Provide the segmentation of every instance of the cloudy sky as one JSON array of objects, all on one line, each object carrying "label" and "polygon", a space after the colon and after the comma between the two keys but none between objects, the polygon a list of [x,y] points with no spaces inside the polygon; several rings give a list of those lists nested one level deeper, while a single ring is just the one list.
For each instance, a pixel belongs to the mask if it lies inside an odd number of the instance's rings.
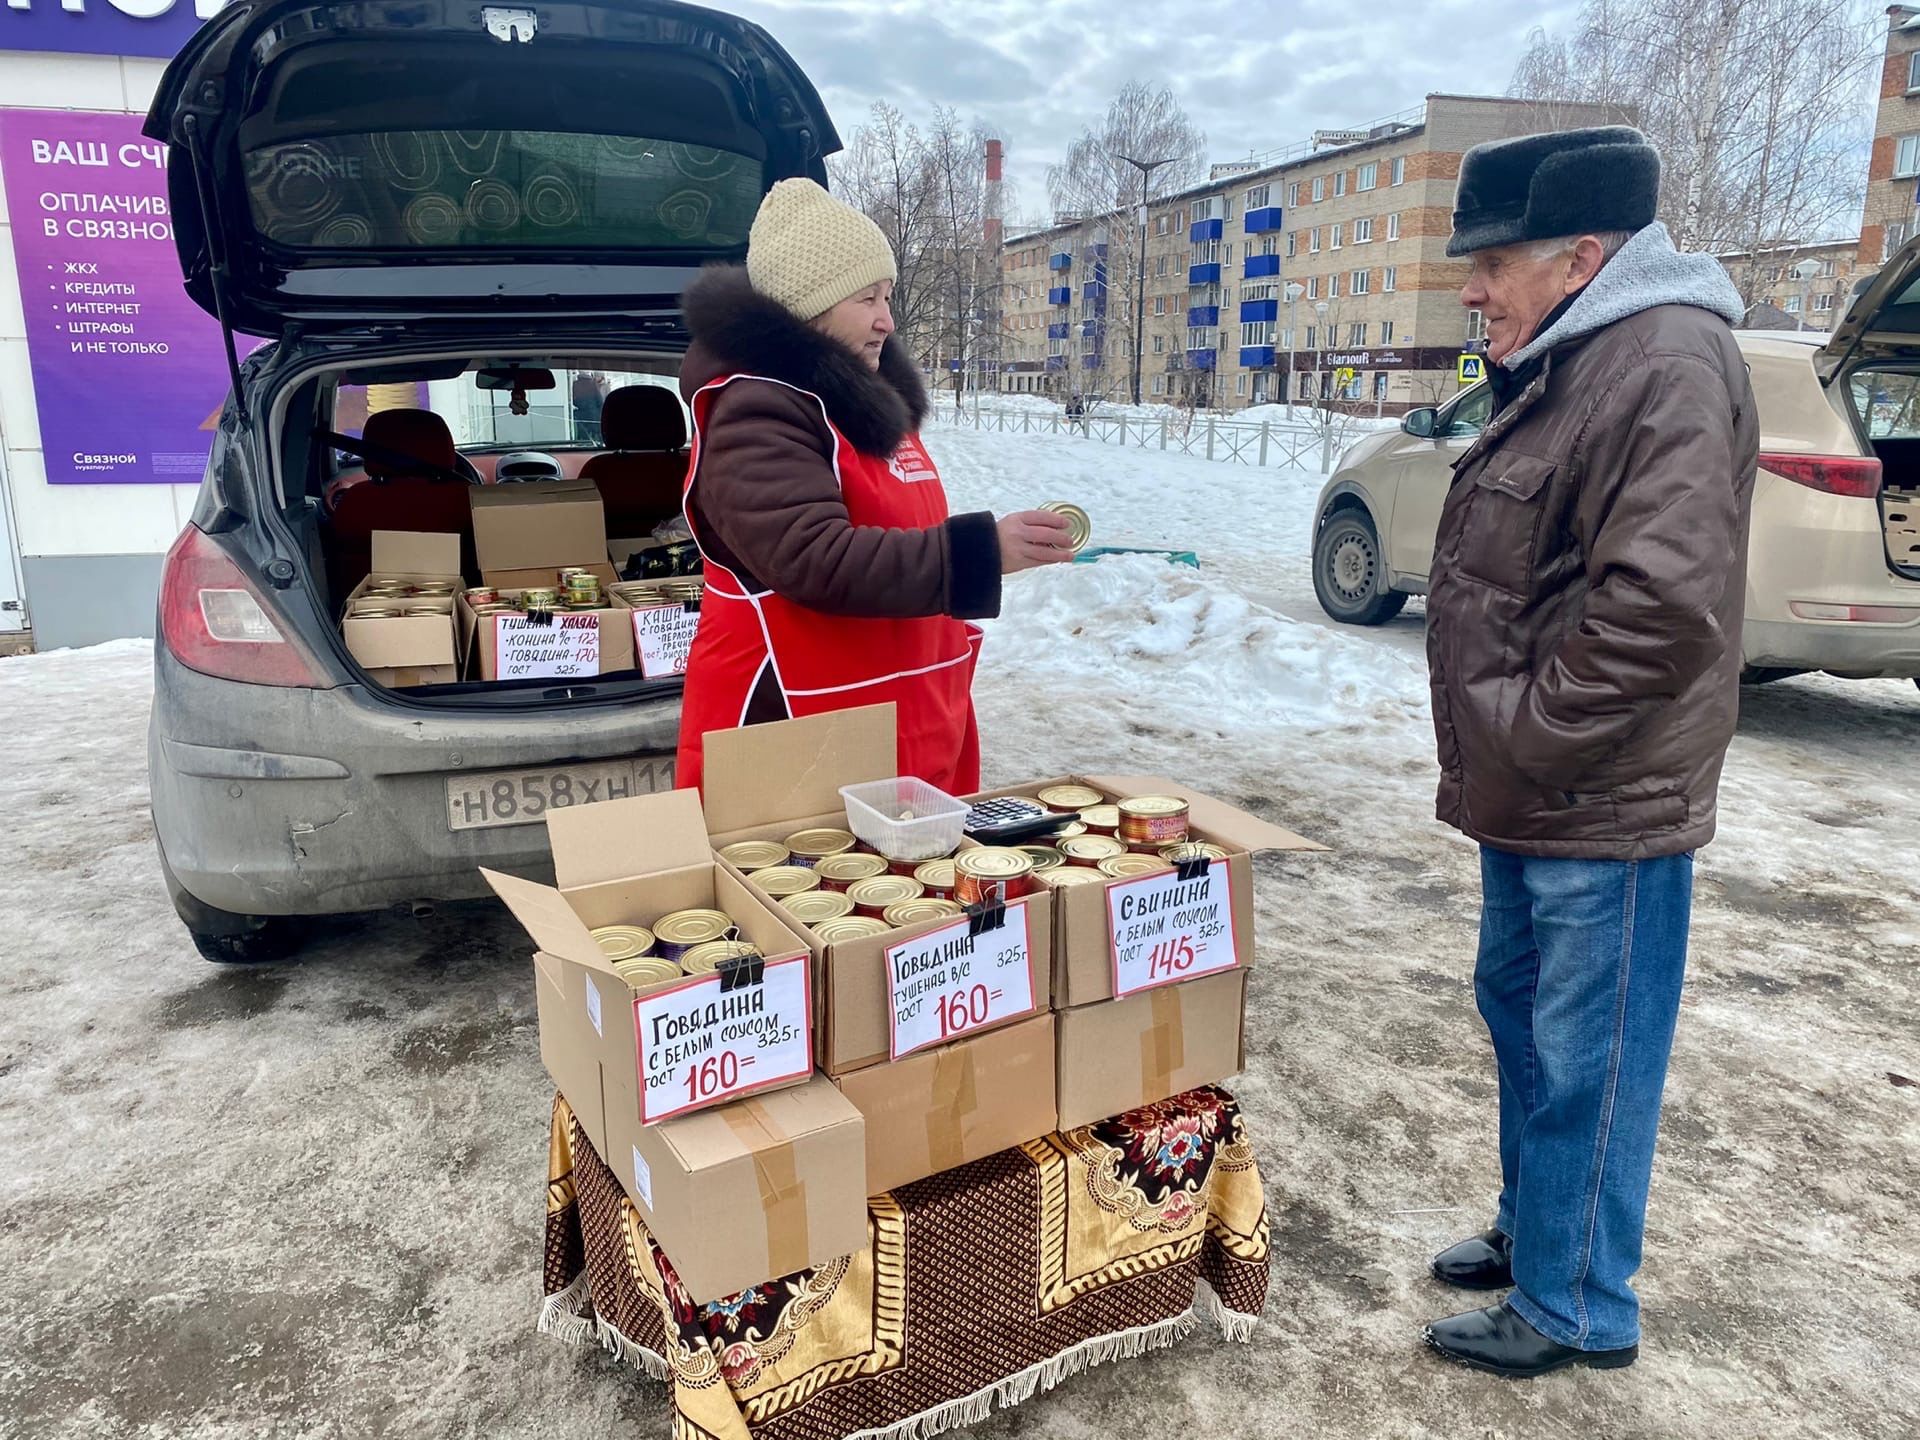
[{"label": "cloudy sky", "polygon": [[1532,25],[1560,29],[1578,7],[1518,0],[1420,0],[1388,6],[1348,0],[1244,0],[1237,4],[1155,0],[708,0],[765,24],[813,77],[843,135],[862,123],[871,104],[884,98],[918,119],[934,104],[947,104],[998,129],[1007,140],[1010,217],[1033,217],[1045,211],[1045,170],[1130,77],[1170,86],[1207,136],[1209,159],[1220,162],[1305,141],[1315,129],[1358,126],[1420,104],[1429,92],[1503,94]]}]

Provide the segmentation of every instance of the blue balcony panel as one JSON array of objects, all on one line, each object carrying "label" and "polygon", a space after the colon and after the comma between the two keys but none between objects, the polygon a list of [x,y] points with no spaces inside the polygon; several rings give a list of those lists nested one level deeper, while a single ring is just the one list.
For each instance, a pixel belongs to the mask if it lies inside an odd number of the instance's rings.
[{"label": "blue balcony panel", "polygon": [[1082,369],[1093,370],[1102,368],[1103,358],[1099,353],[1087,353],[1082,356]]},{"label": "blue balcony panel", "polygon": [[1060,306],[1067,305],[1072,302],[1073,294],[1072,286],[1054,286],[1048,290],[1048,301],[1051,305]]},{"label": "blue balcony panel", "polygon": [[1190,349],[1186,351],[1187,368],[1210,371],[1216,369],[1217,351],[1211,348],[1204,349]]},{"label": "blue balcony panel", "polygon": [[1081,287],[1082,299],[1095,300],[1104,300],[1107,290],[1107,285],[1103,281],[1093,280],[1084,283]]},{"label": "blue balcony panel", "polygon": [[1214,305],[1189,308],[1187,315],[1187,325],[1191,328],[1210,328],[1219,324],[1219,307]]},{"label": "blue balcony panel", "polygon": [[1069,252],[1062,251],[1052,253],[1049,257],[1049,269],[1053,271],[1065,271],[1071,268],[1072,257]]},{"label": "blue balcony panel", "polygon": [[1243,368],[1256,369],[1273,368],[1276,364],[1276,351],[1274,346],[1260,346],[1246,347],[1242,346],[1239,352],[1239,363]]},{"label": "blue balcony panel", "polygon": [[1083,251],[1086,256],[1097,261],[1104,261],[1108,253],[1108,245],[1104,242],[1089,243]]},{"label": "blue balcony panel", "polygon": [[1244,266],[1244,279],[1254,279],[1280,276],[1281,270],[1281,256],[1277,254],[1250,256],[1246,258]]},{"label": "blue balcony panel", "polygon": [[1081,334],[1085,337],[1095,337],[1103,335],[1105,330],[1105,324],[1104,320],[1096,318],[1083,320],[1081,324]]},{"label": "blue balcony panel", "polygon": [[1283,211],[1281,207],[1270,206],[1246,211],[1244,218],[1244,226],[1247,234],[1261,234],[1277,231],[1283,228]]},{"label": "blue balcony panel", "polygon": [[1271,299],[1242,301],[1239,308],[1239,318],[1242,323],[1278,321],[1279,300]]},{"label": "blue balcony panel", "polygon": [[1071,329],[1070,323],[1066,322],[1057,322],[1048,324],[1047,331],[1048,339],[1066,339]]},{"label": "blue balcony panel", "polygon": [[1195,221],[1190,228],[1190,243],[1202,243],[1223,238],[1224,222],[1220,217],[1208,220]]},{"label": "blue balcony panel", "polygon": [[1050,371],[1060,371],[1068,368],[1069,357],[1062,355],[1051,355],[1046,358],[1046,369]]},{"label": "blue balcony panel", "polygon": [[1193,265],[1189,268],[1188,279],[1189,285],[1217,284],[1221,279],[1221,265],[1215,261],[1210,263]]}]

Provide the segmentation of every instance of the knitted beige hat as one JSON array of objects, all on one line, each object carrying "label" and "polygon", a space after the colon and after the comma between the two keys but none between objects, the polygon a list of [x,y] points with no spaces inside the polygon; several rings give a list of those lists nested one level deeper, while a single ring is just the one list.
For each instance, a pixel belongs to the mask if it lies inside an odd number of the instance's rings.
[{"label": "knitted beige hat", "polygon": [[753,288],[804,320],[812,320],[846,299],[879,282],[898,279],[895,258],[885,235],[869,217],[836,199],[810,178],[792,178],[779,181],[764,197],[750,231],[746,270]]}]

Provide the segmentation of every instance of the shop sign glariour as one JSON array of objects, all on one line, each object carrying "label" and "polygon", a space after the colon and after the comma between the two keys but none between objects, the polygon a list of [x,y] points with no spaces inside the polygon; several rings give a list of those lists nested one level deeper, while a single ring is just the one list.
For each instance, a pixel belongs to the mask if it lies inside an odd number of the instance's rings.
[{"label": "shop sign glariour", "polygon": [[201,477],[229,382],[218,325],[189,299],[183,290],[167,196],[165,146],[140,135],[141,116],[0,109],[0,152],[48,482],[53,483],[193,483]]},{"label": "shop sign glariour", "polygon": [[172,58],[204,21],[219,13],[229,0],[6,0],[0,7],[0,51],[49,52]]}]

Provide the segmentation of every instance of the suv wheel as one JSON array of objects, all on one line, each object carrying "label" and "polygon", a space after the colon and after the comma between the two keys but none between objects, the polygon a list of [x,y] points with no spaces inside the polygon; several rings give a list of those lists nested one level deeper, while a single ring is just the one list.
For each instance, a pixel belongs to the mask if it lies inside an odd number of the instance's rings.
[{"label": "suv wheel", "polygon": [[237,914],[206,905],[183,888],[161,850],[159,857],[163,878],[171,900],[197,951],[209,962],[224,964],[250,964],[271,962],[287,958],[296,949],[297,937],[290,923],[283,918]]},{"label": "suv wheel", "polygon": [[1336,621],[1356,625],[1381,625],[1398,614],[1406,604],[1406,593],[1384,588],[1384,571],[1378,534],[1364,510],[1350,509],[1333,514],[1320,528],[1313,550],[1312,578],[1317,599],[1325,612]]}]

